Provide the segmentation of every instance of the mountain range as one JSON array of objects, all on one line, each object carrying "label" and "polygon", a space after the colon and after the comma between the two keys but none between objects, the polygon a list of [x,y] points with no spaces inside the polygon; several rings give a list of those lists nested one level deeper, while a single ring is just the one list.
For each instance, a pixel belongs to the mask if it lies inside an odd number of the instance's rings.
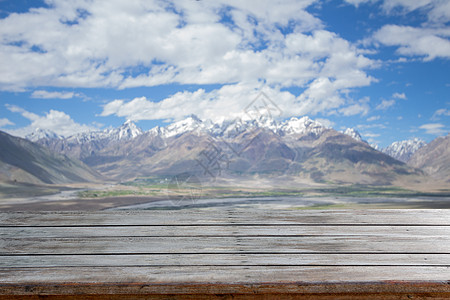
[{"label": "mountain range", "polygon": [[0,131],[0,181],[5,182],[17,182],[37,184],[64,184],[78,182],[87,182],[98,181],[101,179],[101,175],[80,161],[55,152],[37,144],[21,138],[15,137]]},{"label": "mountain range", "polygon": [[387,154],[403,162],[407,163],[414,154],[418,150],[426,145],[425,141],[415,138],[413,139],[393,142],[392,144],[385,148],[381,149],[382,152]]},{"label": "mountain range", "polygon": [[204,180],[211,180],[261,176],[296,179],[311,182],[325,182],[387,185],[400,181],[404,182],[421,180],[425,175],[420,169],[409,165],[373,148],[361,138],[360,134],[354,129],[348,129],[343,132],[339,132],[307,117],[289,119],[283,122],[278,122],[270,118],[248,119],[243,118],[215,123],[209,120],[201,120],[194,115],[164,127],[157,127],[145,132],[140,129],[132,122],[128,121],[118,128],[94,132],[83,133],[64,138],[48,132],[38,139],[36,133],[28,137],[50,150],[80,160],[106,177],[120,181],[146,176],[171,176],[186,172],[202,176]]}]

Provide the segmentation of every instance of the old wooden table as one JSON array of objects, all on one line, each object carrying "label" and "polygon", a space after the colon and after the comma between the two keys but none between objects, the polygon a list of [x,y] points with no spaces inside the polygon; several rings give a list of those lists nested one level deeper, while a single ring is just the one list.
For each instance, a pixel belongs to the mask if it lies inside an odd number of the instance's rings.
[{"label": "old wooden table", "polygon": [[415,299],[430,297],[450,298],[450,210],[347,210],[325,211],[275,210],[271,211],[224,209],[220,210],[101,212],[0,213],[0,299],[52,298],[112,299],[177,298],[185,299],[232,298],[295,299],[299,298],[344,299],[348,298]]}]

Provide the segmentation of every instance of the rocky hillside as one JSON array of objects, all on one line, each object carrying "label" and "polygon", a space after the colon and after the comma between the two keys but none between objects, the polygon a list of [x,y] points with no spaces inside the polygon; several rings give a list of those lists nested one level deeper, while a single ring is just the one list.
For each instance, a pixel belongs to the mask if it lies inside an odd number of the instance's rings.
[{"label": "rocky hillside", "polygon": [[387,147],[382,149],[381,151],[389,155],[394,158],[404,162],[408,162],[413,154],[422,147],[426,145],[425,141],[416,138],[409,140],[397,141],[393,143]]},{"label": "rocky hillside", "polygon": [[423,147],[416,152],[414,154],[409,160],[408,164],[414,167],[423,169],[426,172],[436,178],[444,180],[450,182],[450,135],[443,137],[439,137],[430,142],[429,144]]}]

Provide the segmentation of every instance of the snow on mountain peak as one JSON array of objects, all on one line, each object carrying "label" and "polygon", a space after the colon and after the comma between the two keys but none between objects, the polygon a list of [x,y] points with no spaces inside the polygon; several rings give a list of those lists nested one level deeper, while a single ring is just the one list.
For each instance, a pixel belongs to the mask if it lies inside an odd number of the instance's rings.
[{"label": "snow on mountain peak", "polygon": [[165,128],[164,133],[165,137],[170,137],[179,135],[188,132],[194,131],[205,128],[205,124],[198,117],[194,115],[191,115],[187,117],[187,118],[169,125]]},{"label": "snow on mountain peak", "polygon": [[35,142],[41,139],[61,139],[62,137],[58,135],[54,132],[49,130],[38,128],[36,128],[32,133],[28,134],[25,138],[33,142]]},{"label": "snow on mountain peak", "polygon": [[117,129],[112,130],[114,136],[115,135],[116,135],[118,140],[125,139],[131,139],[136,137],[142,134],[144,132],[134,124],[131,120],[128,120]]},{"label": "snow on mountain peak", "polygon": [[414,138],[414,139],[399,141],[394,142],[389,146],[383,149],[382,148],[382,152],[391,156],[392,157],[404,162],[408,161],[414,153],[422,147],[426,145],[426,142],[418,138]]},{"label": "snow on mountain peak", "polygon": [[117,128],[110,129],[106,129],[102,131],[93,131],[85,132],[74,135],[67,138],[68,141],[74,143],[84,143],[96,140],[107,140],[112,141],[127,140],[132,139],[144,133],[139,127],[137,127],[131,120],[127,120],[127,121]]},{"label": "snow on mountain peak", "polygon": [[309,117],[305,116],[301,118],[292,117],[291,119],[287,120],[281,124],[280,129],[283,133],[288,135],[291,134],[298,134],[311,133],[317,135],[324,131],[326,129],[323,125],[318,122],[311,120]]},{"label": "snow on mountain peak", "polygon": [[344,131],[343,132],[344,134],[349,136],[358,141],[363,141],[362,137],[361,137],[360,133],[353,128],[348,128]]}]

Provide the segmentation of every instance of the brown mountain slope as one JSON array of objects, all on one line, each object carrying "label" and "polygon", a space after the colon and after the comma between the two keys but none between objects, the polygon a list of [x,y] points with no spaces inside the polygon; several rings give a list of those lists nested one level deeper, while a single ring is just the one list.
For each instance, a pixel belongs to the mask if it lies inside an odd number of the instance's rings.
[{"label": "brown mountain slope", "polygon": [[101,176],[82,162],[63,155],[54,153],[43,147],[27,140],[21,138],[15,137],[0,131],[0,181],[13,181],[26,183],[43,184],[41,183],[49,184],[58,183],[56,184],[81,182],[98,181]]},{"label": "brown mountain slope", "polygon": [[46,145],[55,151],[81,158],[87,164],[107,177],[122,181],[147,176],[159,176],[168,177],[187,172],[193,173],[205,180],[213,180],[218,176],[231,179],[248,178],[255,176],[271,178],[280,176],[291,179],[321,182],[385,185],[395,184],[399,181],[413,184],[425,177],[424,173],[372,148],[366,143],[354,139],[334,130],[316,126],[309,129],[306,122],[291,126],[292,130],[284,131],[262,127],[256,124],[246,124],[230,134],[217,134],[204,130],[193,129],[167,136],[162,131],[152,130],[131,139],[106,142],[92,140],[83,144],[69,139],[52,141]]},{"label": "brown mountain slope", "polygon": [[436,178],[450,182],[450,135],[443,137],[439,137],[435,139],[428,144],[417,151],[411,158],[408,163],[410,165],[416,168],[420,168],[429,174]]}]

